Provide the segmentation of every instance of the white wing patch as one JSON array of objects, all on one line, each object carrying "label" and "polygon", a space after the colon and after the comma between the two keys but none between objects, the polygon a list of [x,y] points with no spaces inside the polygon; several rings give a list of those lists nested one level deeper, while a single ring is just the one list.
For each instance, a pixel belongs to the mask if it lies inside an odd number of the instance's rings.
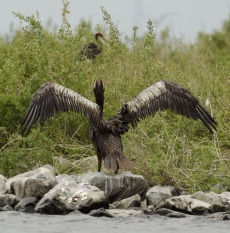
[{"label": "white wing patch", "polygon": [[149,104],[151,100],[152,100],[167,92],[167,90],[163,81],[159,81],[150,86],[143,91],[138,94],[135,98],[130,101],[127,102],[127,106],[131,111],[132,112],[136,112],[142,107]]}]

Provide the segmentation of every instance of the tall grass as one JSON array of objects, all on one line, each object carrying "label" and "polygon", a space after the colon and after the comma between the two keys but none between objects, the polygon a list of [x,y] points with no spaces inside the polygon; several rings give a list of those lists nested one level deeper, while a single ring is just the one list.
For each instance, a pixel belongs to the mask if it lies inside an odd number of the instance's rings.
[{"label": "tall grass", "polygon": [[56,35],[43,28],[39,19],[39,13],[28,17],[15,13],[19,19],[28,25],[18,32],[11,43],[0,43],[0,173],[8,177],[24,172],[47,163],[54,164],[57,173],[79,173],[96,170],[96,161],[91,167],[89,158],[95,154],[88,136],[89,126],[87,119],[79,114],[67,113],[60,114],[47,121],[43,126],[35,125],[30,135],[24,138],[20,136],[20,124],[29,105],[33,93],[45,82],[50,81],[55,82],[70,88],[91,100],[94,100],[92,88],[95,80],[99,78],[103,79],[106,85],[105,100],[105,118],[113,117],[121,106],[151,84],[162,79],[168,79],[179,83],[191,91],[200,101],[211,112],[218,123],[218,131],[211,135],[200,121],[194,121],[174,114],[168,111],[158,113],[142,121],[136,128],[131,130],[123,136],[125,155],[133,160],[135,167],[133,172],[144,176],[151,185],[158,184],[169,184],[192,192],[198,190],[208,190],[217,183],[222,182],[228,189],[229,185],[230,155],[230,141],[229,137],[230,127],[230,99],[229,62],[226,62],[226,53],[219,54],[214,42],[205,34],[200,35],[199,43],[195,45],[186,45],[179,41],[175,44],[171,43],[169,38],[156,42],[152,21],[147,22],[148,33],[143,37],[137,37],[138,29],[134,26],[132,38],[128,38],[129,45],[122,43],[122,34],[112,20],[106,9],[102,7],[102,16],[106,25],[104,29],[98,26],[96,30],[102,30],[110,40],[104,46],[103,52],[93,61],[86,60],[82,61],[76,60],[78,52],[83,44],[94,39],[93,33],[89,24],[81,22],[74,31],[68,21],[68,2],[63,1],[63,24]]}]

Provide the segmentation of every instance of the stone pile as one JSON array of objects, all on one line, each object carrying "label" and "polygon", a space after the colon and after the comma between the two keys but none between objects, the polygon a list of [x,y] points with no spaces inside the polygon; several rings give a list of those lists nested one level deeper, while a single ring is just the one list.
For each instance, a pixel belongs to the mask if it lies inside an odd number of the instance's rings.
[{"label": "stone pile", "polygon": [[56,214],[60,215],[78,212],[84,214],[89,214],[90,216],[99,217],[103,216],[112,218],[119,216],[127,217],[132,216],[143,217],[147,218],[151,214],[157,214],[169,217],[181,218],[190,215],[200,215],[223,220],[230,220],[230,192],[225,191],[219,194],[213,192],[205,193],[200,191],[191,195],[187,194],[181,194],[171,186],[156,186],[150,188],[147,182],[142,176],[133,174],[129,172],[125,172],[118,174],[92,172],[81,175],[68,175],[64,174],[55,176],[53,166],[47,165],[35,170],[24,173],[8,179],[0,174],[0,211],[18,211],[31,213],[50,214]]}]

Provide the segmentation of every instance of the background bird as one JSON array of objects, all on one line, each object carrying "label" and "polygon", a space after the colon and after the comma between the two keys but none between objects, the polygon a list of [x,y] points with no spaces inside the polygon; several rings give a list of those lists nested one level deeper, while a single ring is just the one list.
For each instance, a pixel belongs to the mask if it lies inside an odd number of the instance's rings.
[{"label": "background bird", "polygon": [[80,59],[83,59],[85,57],[88,59],[92,60],[93,59],[99,54],[102,52],[103,48],[103,44],[101,40],[107,42],[107,41],[103,35],[99,32],[95,34],[95,43],[91,42],[84,45],[83,46],[80,51],[79,56],[80,54]]},{"label": "background bird", "polygon": [[217,124],[213,118],[190,92],[179,84],[166,80],[158,81],[141,92],[135,97],[126,103],[117,113],[114,117],[108,120],[104,120],[103,116],[104,98],[104,84],[102,80],[97,80],[94,85],[95,103],[87,99],[78,93],[56,83],[48,82],[42,85],[35,93],[22,123],[22,134],[28,134],[33,126],[37,121],[41,123],[52,117],[55,113],[72,111],[83,114],[89,119],[90,125],[90,137],[97,154],[98,162],[98,171],[100,173],[103,160],[106,170],[113,170],[117,174],[119,169],[131,170],[134,166],[129,159],[124,156],[121,135],[128,131],[130,126],[135,127],[139,121],[156,112],[162,110],[169,109],[183,116],[196,120],[200,119],[207,128],[212,132],[216,129]]}]

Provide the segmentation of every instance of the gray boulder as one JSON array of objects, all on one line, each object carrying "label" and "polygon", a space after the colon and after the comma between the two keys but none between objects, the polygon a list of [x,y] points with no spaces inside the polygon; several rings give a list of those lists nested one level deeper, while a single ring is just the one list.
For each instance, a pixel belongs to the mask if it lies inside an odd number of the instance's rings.
[{"label": "gray boulder", "polygon": [[103,208],[99,208],[101,209],[94,210],[89,213],[90,216],[97,217],[107,217],[111,218],[118,217],[126,217],[124,218],[131,217],[135,217],[148,218],[148,216],[144,214],[145,213],[141,210],[129,209],[110,209],[106,210]]},{"label": "gray boulder", "polygon": [[18,197],[14,196],[16,195],[10,194],[0,194],[0,207],[4,207],[8,205],[12,207],[14,207],[19,201]]},{"label": "gray boulder", "polygon": [[230,202],[229,198],[227,198],[223,196],[219,195],[218,197],[214,198],[213,203],[212,201],[213,212],[222,212],[229,211],[230,209]]},{"label": "gray boulder", "polygon": [[50,189],[54,187],[57,183],[56,179],[54,175],[54,171],[53,167],[49,165],[45,165],[45,166],[39,168],[35,170],[24,173],[16,176],[7,180],[6,184],[5,182],[5,187],[6,193],[14,194],[19,198],[31,197],[35,197],[39,199],[43,197]]},{"label": "gray boulder", "polygon": [[128,198],[124,199],[123,200],[112,203],[115,207],[115,208],[120,209],[126,209],[132,207],[140,207],[141,205],[141,197],[137,194],[133,196]]},{"label": "gray boulder", "polygon": [[192,200],[188,203],[190,204],[191,211],[192,209],[192,214],[197,215],[207,215],[213,212],[213,207],[209,203],[198,200],[197,200],[190,198]]},{"label": "gray boulder", "polygon": [[221,192],[222,190],[222,192],[226,190],[222,183],[218,183],[213,187],[210,189],[217,192]]},{"label": "gray boulder", "polygon": [[199,200],[193,199],[188,195],[180,195],[182,196],[177,196],[167,199],[160,204],[156,207],[156,210],[163,208],[174,210],[181,212],[190,214],[194,214],[205,215],[212,212],[212,207],[210,204]]},{"label": "gray boulder", "polygon": [[34,209],[37,203],[38,203],[38,199],[34,197],[27,197],[22,199],[21,199],[18,204],[14,207],[14,210],[22,212],[33,213],[35,212]]},{"label": "gray boulder", "polygon": [[2,175],[0,173],[0,193],[5,193],[5,189],[4,191],[5,187],[5,184],[7,180],[7,178],[6,178]]},{"label": "gray boulder", "polygon": [[88,182],[89,182],[89,184],[97,187],[104,192],[108,199],[109,199],[110,203],[124,199],[133,196],[137,193],[141,198],[141,200],[144,200],[149,186],[146,180],[140,175],[135,175],[129,172],[125,172],[117,174],[105,173],[97,172],[95,173],[91,172],[78,176],[71,176],[75,181],[79,181],[84,180]]},{"label": "gray boulder", "polygon": [[229,211],[230,209],[230,192],[224,192],[220,194],[217,194],[213,192],[208,193],[204,193],[200,191],[191,195],[191,198],[198,200],[203,201],[210,204],[212,206],[212,210],[214,213],[217,212],[222,212]]},{"label": "gray boulder", "polygon": [[145,200],[141,202],[141,206],[140,207],[143,212],[148,215],[154,214],[153,213],[153,209],[152,209],[148,207],[147,208],[146,201],[147,200]]},{"label": "gray boulder", "polygon": [[174,187],[170,186],[158,186],[158,185],[149,189],[146,195],[146,199],[148,207],[150,205],[155,207],[159,205],[161,202],[166,200],[167,199],[177,195],[178,194],[175,189]]},{"label": "gray boulder", "polygon": [[214,213],[208,216],[208,218],[213,218],[217,220],[230,220],[230,211],[226,212],[220,212]]},{"label": "gray boulder", "polygon": [[218,195],[222,197],[223,197],[229,200],[230,202],[230,192],[223,192]]},{"label": "gray boulder", "polygon": [[168,209],[164,208],[161,208],[153,212],[153,214],[157,214],[168,217],[175,218],[182,218],[186,217],[186,215],[182,213],[178,212]]},{"label": "gray boulder", "polygon": [[144,214],[144,212],[140,210],[128,209],[110,209],[106,211],[110,214],[112,215],[110,216],[117,217],[137,217],[148,218],[148,216]]},{"label": "gray boulder", "polygon": [[63,179],[63,178],[67,178],[71,177],[67,174],[60,174],[56,176],[56,179],[59,184]]},{"label": "gray boulder", "polygon": [[212,204],[213,200],[214,200],[214,196],[213,195],[209,195],[201,191],[199,191],[195,193],[190,196],[193,200],[194,199],[202,201],[207,203]]},{"label": "gray boulder", "polygon": [[9,205],[7,205],[3,207],[0,207],[0,212],[5,211],[13,211],[13,208]]},{"label": "gray boulder", "polygon": [[88,213],[88,215],[89,215],[93,217],[105,217],[114,218],[114,216],[108,212],[108,211],[103,208],[98,209],[94,210],[93,210]]},{"label": "gray boulder", "polygon": [[67,214],[73,211],[78,210],[83,213],[87,213],[94,209],[97,209],[102,207],[107,208],[110,206],[103,192],[96,187],[91,185],[87,182],[83,181],[79,182],[76,182],[69,177],[64,177],[56,186],[43,196],[43,197],[37,204],[35,208],[36,212],[47,214]]}]

